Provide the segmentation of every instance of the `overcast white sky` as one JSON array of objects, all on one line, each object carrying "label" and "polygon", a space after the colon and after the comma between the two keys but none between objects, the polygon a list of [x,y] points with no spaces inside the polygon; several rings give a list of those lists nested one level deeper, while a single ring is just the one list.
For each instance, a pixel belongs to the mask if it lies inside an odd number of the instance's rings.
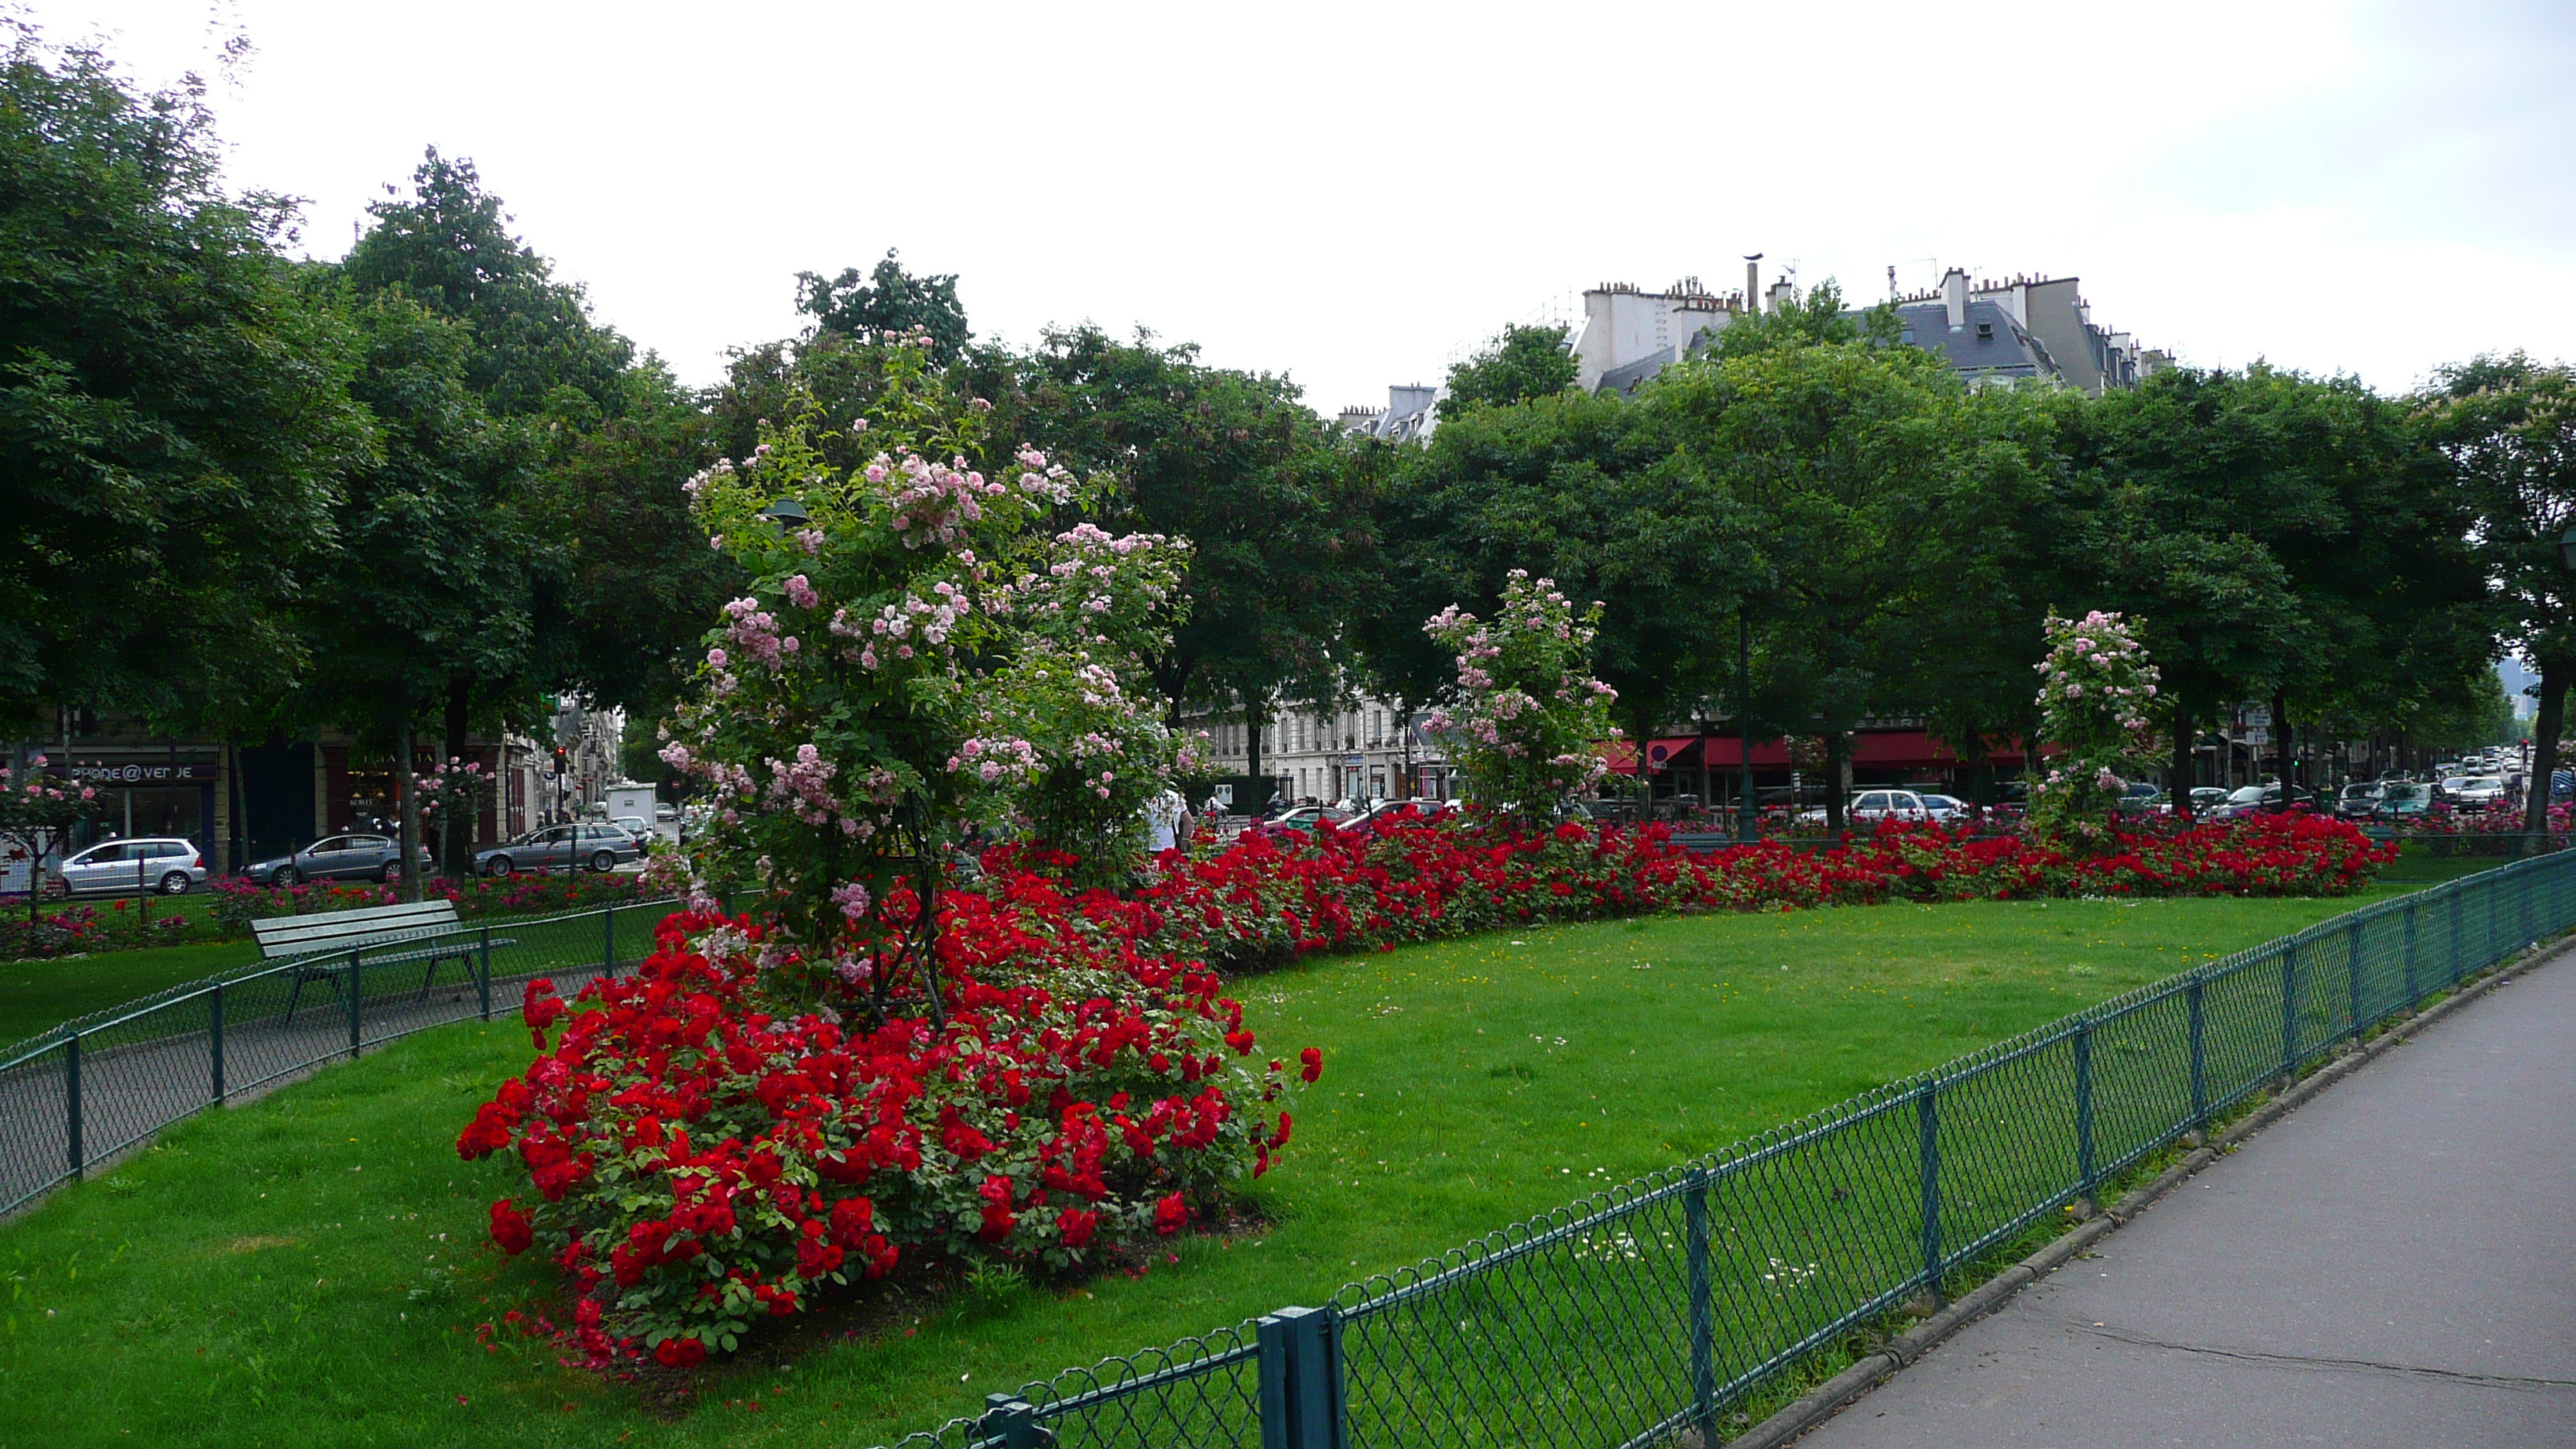
[{"label": "overcast white sky", "polygon": [[309,197],[308,248],[336,256],[382,183],[405,181],[426,144],[474,160],[528,242],[589,291],[598,315],[699,383],[718,376],[726,348],[794,332],[793,273],[868,264],[894,246],[911,269],[955,272],[977,333],[1025,343],[1044,325],[1088,320],[1201,343],[1214,363],[1288,372],[1325,412],[1439,372],[1479,338],[1607,280],[1741,285],[1742,252],[1876,299],[1893,264],[1910,291],[1946,268],[2081,276],[2096,317],[2201,364],[2278,363],[2406,388],[2437,365],[2488,349],[2568,356],[2576,295],[2576,6],[2549,3],[2024,5],[1161,5],[483,0],[36,0],[28,12],[57,41],[93,35],[145,82],[207,72],[224,35],[246,33],[256,52],[213,92],[235,184]]}]

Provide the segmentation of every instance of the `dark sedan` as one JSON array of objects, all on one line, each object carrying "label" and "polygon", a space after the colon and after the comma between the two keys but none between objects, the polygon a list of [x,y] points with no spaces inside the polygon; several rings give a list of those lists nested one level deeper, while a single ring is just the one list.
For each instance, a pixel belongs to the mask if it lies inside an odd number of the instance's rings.
[{"label": "dark sedan", "polygon": [[[368,879],[390,883],[402,879],[401,851],[395,839],[379,834],[355,833],[325,838],[297,850],[247,865],[240,874],[272,886],[290,886],[308,880]],[[432,855],[424,844],[418,857],[425,867]]]},{"label": "dark sedan", "polygon": [[507,876],[522,871],[544,871],[576,864],[603,873],[644,854],[635,839],[619,827],[601,824],[580,824],[549,827],[532,831],[504,845],[476,853],[474,867],[478,875]]}]

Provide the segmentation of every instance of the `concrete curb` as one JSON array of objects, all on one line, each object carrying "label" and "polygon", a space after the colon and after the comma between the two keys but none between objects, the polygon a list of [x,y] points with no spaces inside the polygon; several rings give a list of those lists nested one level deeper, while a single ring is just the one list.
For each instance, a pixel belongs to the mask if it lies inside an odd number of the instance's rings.
[{"label": "concrete curb", "polygon": [[2360,1067],[2526,970],[2576,949],[2576,942],[2533,945],[2462,983],[2439,1003],[2396,1019],[2367,1043],[2339,1049],[2339,1054],[2110,1207],[2007,1269],[1732,1440],[1722,1440],[1723,1449],[1779,1449],[1841,1411],[1961,1328],[2001,1306],[2024,1287],[2072,1260],[2189,1178]]}]

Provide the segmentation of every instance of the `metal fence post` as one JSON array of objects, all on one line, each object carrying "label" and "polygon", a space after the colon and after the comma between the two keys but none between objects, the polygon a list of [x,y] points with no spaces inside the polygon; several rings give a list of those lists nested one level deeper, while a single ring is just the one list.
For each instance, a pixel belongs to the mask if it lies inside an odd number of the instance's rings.
[{"label": "metal fence post", "polygon": [[478,997],[480,1018],[488,1022],[491,1018],[491,931],[489,925],[479,927],[479,953]]},{"label": "metal fence post", "polygon": [[2282,1025],[2283,1052],[2280,1076],[2285,1083],[2293,1076],[2298,1058],[2297,944],[2294,938],[2283,945],[2283,991],[2284,999]]},{"label": "metal fence post", "polygon": [[1262,1449],[1345,1449],[1347,1437],[1339,1315],[1332,1310],[1290,1307],[1260,1319],[1255,1326]]},{"label": "metal fence post", "polygon": [[348,1010],[348,1049],[352,1061],[359,1057],[361,1044],[361,992],[362,952],[353,950],[349,957],[347,1002]]},{"label": "metal fence post", "polygon": [[210,1008],[210,1033],[211,1100],[219,1105],[226,1098],[225,1066],[223,1048],[225,1013],[223,985],[219,980],[213,987]]},{"label": "metal fence post", "polygon": [[1037,1410],[1016,1393],[994,1392],[986,1396],[987,1408],[977,1424],[975,1438],[979,1443],[998,1446],[1002,1449],[1040,1449],[1055,1443],[1055,1433],[1038,1422]]},{"label": "metal fence post", "polygon": [[615,925],[616,907],[613,902],[603,909],[604,935],[603,960],[603,977],[613,977],[616,969]]},{"label": "metal fence post", "polygon": [[2186,986],[2188,1017],[2191,1103],[2193,1122],[2205,1130],[2208,1118],[2205,1045],[2204,979],[2196,973]]},{"label": "metal fence post", "polygon": [[2418,947],[2418,905],[2410,899],[2403,909],[2403,951],[2402,966],[2406,996],[2405,1005],[2410,1008],[2421,999],[2416,958]]},{"label": "metal fence post", "polygon": [[1940,1213],[1938,1083],[1929,1081],[1918,1091],[1919,1163],[1921,1219],[1920,1227],[1922,1263],[1927,1287],[1936,1301],[1940,1300],[1942,1256]]},{"label": "metal fence post", "polygon": [[2364,922],[2357,918],[2348,929],[2348,1037],[2357,1040],[2363,1027],[2363,989],[2362,985]]},{"label": "metal fence post", "polygon": [[1716,1409],[1708,1188],[1708,1175],[1697,1175],[1684,1198],[1688,1263],[1689,1323],[1694,1423],[1707,1443],[1712,1437]]},{"label": "metal fence post", "polygon": [[67,1137],[69,1176],[78,1180],[84,1169],[81,1037],[75,1032],[66,1041],[66,1081]]},{"label": "metal fence post", "polygon": [[2093,1023],[2088,1020],[2077,1023],[2073,1039],[2075,1086],[2078,1183],[2082,1195],[2090,1205],[2095,1185],[2094,1090],[2092,1063]]},{"label": "metal fence post", "polygon": [[2466,904],[2466,891],[2455,887],[2450,899],[2448,955],[2447,971],[2444,979],[2446,985],[2456,983],[2462,974],[2464,919]]}]

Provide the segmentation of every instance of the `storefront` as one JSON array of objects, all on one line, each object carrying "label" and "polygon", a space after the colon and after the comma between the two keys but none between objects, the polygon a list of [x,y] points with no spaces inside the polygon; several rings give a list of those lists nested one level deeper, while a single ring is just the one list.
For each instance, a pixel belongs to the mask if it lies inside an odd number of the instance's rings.
[{"label": "storefront", "polygon": [[143,751],[103,750],[76,754],[67,761],[50,761],[47,772],[96,790],[102,810],[74,831],[75,848],[106,838],[182,837],[204,849],[219,827],[218,788],[222,774],[217,754],[168,748]]}]

